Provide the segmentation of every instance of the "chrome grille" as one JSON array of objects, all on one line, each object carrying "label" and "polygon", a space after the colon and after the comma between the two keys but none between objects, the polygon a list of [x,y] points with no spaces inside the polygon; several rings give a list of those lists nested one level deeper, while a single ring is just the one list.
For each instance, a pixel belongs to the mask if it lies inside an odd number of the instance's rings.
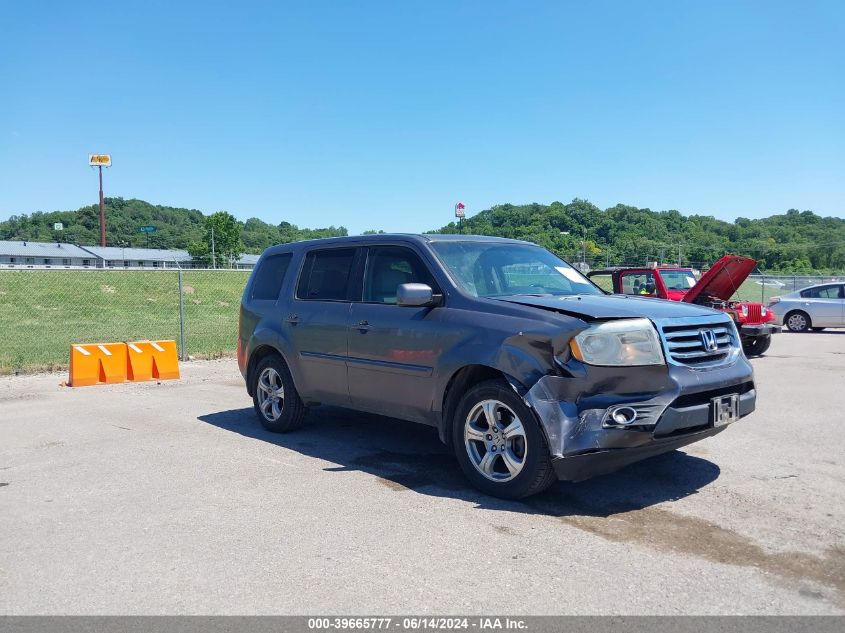
[{"label": "chrome grille", "polygon": [[693,324],[687,323],[674,325],[670,322],[664,323],[661,328],[668,354],[675,363],[693,366],[704,366],[720,364],[729,360],[737,348],[732,323],[722,322]]}]

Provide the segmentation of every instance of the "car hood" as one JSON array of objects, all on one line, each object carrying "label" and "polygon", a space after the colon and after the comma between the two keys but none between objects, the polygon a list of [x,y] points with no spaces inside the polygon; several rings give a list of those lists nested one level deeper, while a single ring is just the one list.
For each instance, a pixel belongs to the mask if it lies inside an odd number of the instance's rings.
[{"label": "car hood", "polygon": [[707,316],[720,313],[709,308],[651,298],[621,295],[530,296],[524,295],[510,295],[494,299],[542,309],[556,311],[588,320],[643,317],[659,319]]},{"label": "car hood", "polygon": [[742,256],[726,255],[717,261],[683,297],[682,301],[693,304],[698,297],[708,296],[723,300],[729,300],[734,293],[747,278],[757,264],[756,260]]}]

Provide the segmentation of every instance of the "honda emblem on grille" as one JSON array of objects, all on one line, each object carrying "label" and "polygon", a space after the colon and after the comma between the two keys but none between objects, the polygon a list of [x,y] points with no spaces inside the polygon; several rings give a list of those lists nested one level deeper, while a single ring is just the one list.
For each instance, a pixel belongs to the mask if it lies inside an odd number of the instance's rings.
[{"label": "honda emblem on grille", "polygon": [[718,346],[716,334],[712,329],[704,329],[700,331],[700,337],[705,351],[710,352],[714,352],[718,350]]}]

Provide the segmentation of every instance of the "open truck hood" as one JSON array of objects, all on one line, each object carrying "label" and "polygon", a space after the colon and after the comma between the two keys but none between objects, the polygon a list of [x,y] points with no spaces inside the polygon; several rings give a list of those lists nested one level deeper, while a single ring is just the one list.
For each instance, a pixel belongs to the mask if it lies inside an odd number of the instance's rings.
[{"label": "open truck hood", "polygon": [[712,267],[702,275],[701,279],[684,295],[682,301],[693,304],[699,297],[706,296],[728,301],[757,265],[757,261],[746,257],[731,255],[726,255],[714,263]]}]

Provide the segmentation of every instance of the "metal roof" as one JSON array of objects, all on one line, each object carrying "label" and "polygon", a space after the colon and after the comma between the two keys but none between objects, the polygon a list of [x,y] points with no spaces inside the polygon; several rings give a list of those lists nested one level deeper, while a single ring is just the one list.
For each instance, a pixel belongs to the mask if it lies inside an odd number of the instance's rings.
[{"label": "metal roof", "polygon": [[101,259],[110,260],[155,261],[191,261],[191,256],[186,250],[179,250],[121,247],[116,247],[84,246],[82,249]]},{"label": "metal roof", "polygon": [[86,259],[90,258],[92,254],[79,247],[71,244],[51,242],[13,241],[0,241],[0,255],[4,256],[17,257],[60,258],[81,258]]},{"label": "metal roof", "polygon": [[255,265],[259,259],[260,255],[254,254],[245,254],[240,254],[240,258],[236,262],[236,264],[242,264]]}]

